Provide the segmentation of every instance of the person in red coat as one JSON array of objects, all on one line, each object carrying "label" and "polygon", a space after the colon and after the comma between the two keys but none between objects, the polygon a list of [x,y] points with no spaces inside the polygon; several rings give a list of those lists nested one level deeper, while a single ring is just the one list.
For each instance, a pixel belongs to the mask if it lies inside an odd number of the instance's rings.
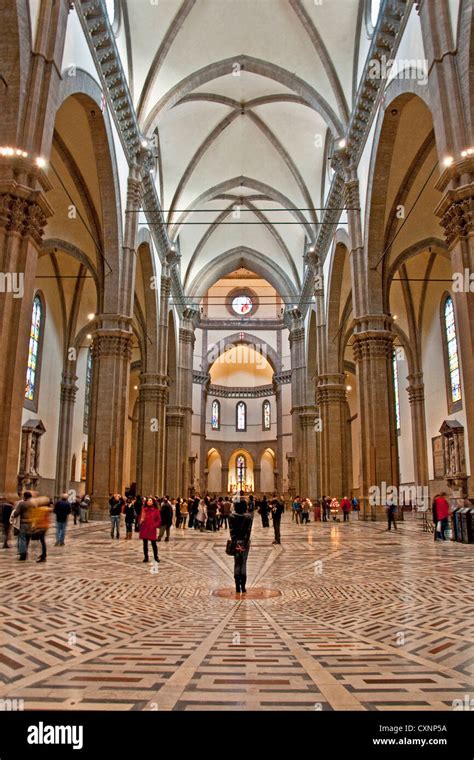
[{"label": "person in red coat", "polygon": [[347,497],[345,495],[341,502],[341,506],[343,513],[343,521],[349,521],[349,516],[351,509],[351,503]]},{"label": "person in red coat", "polygon": [[[434,540],[436,541],[439,536],[443,541],[446,540],[445,535],[445,531],[448,526],[450,507],[449,509],[449,504],[446,498],[446,493],[442,492],[439,496],[435,497],[433,505],[433,516],[435,521]],[[438,532],[438,524],[440,524],[440,529]]]},{"label": "person in red coat", "polygon": [[144,563],[148,562],[148,541],[151,541],[155,562],[159,562],[157,543],[157,531],[161,524],[161,518],[159,509],[154,499],[150,497],[146,501],[145,505],[141,513],[141,520],[139,530],[139,536],[143,541]]}]

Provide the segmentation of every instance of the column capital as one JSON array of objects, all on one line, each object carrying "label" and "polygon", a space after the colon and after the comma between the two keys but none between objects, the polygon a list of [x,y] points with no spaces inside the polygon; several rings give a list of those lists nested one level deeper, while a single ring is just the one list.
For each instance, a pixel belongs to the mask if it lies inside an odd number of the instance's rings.
[{"label": "column capital", "polygon": [[46,226],[49,208],[47,207],[37,199],[29,199],[13,193],[0,193],[0,226],[9,232],[15,232],[23,236],[30,236],[38,246],[41,244],[45,226]]},{"label": "column capital", "polygon": [[121,357],[130,362],[132,354],[133,334],[129,331],[117,329],[98,329],[93,334],[91,348],[93,361],[107,356]]},{"label": "column capital", "polygon": [[195,334],[194,329],[185,327],[179,327],[179,342],[184,343],[194,344],[195,340]]},{"label": "column capital", "polygon": [[410,405],[420,404],[424,403],[424,393],[423,372],[418,372],[407,375],[407,379],[409,383],[407,387],[407,391]]},{"label": "column capital", "polygon": [[474,184],[468,187],[464,187],[448,191],[434,212],[440,219],[440,224],[443,228],[448,248],[454,247],[458,240],[467,239],[474,233]]}]

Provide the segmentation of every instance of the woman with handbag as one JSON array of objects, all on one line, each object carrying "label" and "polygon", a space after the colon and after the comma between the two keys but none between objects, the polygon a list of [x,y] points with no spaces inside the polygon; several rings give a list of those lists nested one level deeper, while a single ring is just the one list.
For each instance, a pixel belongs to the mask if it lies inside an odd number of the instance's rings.
[{"label": "woman with handbag", "polygon": [[234,575],[236,587],[236,593],[246,593],[247,565],[247,560],[250,547],[250,538],[253,521],[252,515],[247,512],[247,502],[242,497],[240,501],[234,504],[234,514],[230,515],[229,520],[231,543],[230,548],[234,558]]}]

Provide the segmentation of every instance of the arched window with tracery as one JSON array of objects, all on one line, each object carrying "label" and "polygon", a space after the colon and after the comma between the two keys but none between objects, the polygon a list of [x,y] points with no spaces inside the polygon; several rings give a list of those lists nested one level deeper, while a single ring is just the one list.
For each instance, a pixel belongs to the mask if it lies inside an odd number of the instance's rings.
[{"label": "arched window with tracery", "polygon": [[213,400],[211,408],[211,430],[220,430],[221,418],[221,411],[220,402],[217,400]]},{"label": "arched window with tracery", "polygon": [[236,459],[236,481],[238,490],[243,490],[246,483],[246,460],[243,455],[239,455]]},{"label": "arched window with tracery", "polygon": [[271,405],[269,400],[265,400],[262,405],[262,429],[265,431],[269,431],[271,428]]},{"label": "arched window with tracery", "polygon": [[41,357],[41,352],[43,339],[44,313],[43,303],[39,294],[36,294],[33,301],[32,316],[31,320],[26,380],[25,395],[25,399],[30,408],[34,408],[37,403],[39,386],[39,377]]},{"label": "arched window with tracery", "polygon": [[241,432],[243,431],[245,432],[247,428],[247,409],[246,405],[243,401],[239,401],[236,406],[236,430]]},{"label": "arched window with tracery", "polygon": [[398,370],[397,357],[397,353],[396,349],[393,353],[393,378],[394,390],[395,410],[396,428],[397,434],[400,434],[401,429],[400,406],[399,383]]},{"label": "arched window with tracery", "polygon": [[92,375],[92,353],[91,348],[89,348],[87,354],[86,366],[85,383],[84,417],[83,422],[83,432],[88,433],[89,426],[90,404],[91,391]]},{"label": "arched window with tracery", "polygon": [[462,395],[460,373],[459,355],[454,304],[452,297],[448,294],[443,298],[441,312],[442,334],[444,349],[444,360],[449,413],[457,411],[462,408]]}]

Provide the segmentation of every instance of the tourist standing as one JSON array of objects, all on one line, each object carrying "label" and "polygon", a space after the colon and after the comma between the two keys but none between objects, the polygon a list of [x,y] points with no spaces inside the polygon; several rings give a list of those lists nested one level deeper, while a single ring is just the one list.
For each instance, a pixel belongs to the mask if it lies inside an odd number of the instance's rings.
[{"label": "tourist standing", "polygon": [[88,495],[84,495],[84,496],[80,502],[79,506],[80,512],[80,523],[87,523],[89,514],[90,502],[90,498]]},{"label": "tourist standing", "polygon": [[120,518],[124,504],[125,503],[120,494],[114,494],[109,500],[109,513],[111,520],[111,538],[114,539],[114,535],[119,540]]},{"label": "tourist standing", "polygon": [[310,510],[312,505],[310,499],[306,497],[301,503],[301,524],[309,524],[309,518]]},{"label": "tourist standing", "polygon": [[13,518],[20,517],[18,540],[19,561],[25,561],[27,558],[28,549],[30,538],[30,512],[32,505],[31,501],[32,495],[30,491],[25,491],[23,495],[23,499],[16,504],[13,514]]},{"label": "tourist standing", "polygon": [[247,504],[244,498],[240,498],[242,499],[234,505],[234,514],[230,516],[229,521],[231,541],[233,542],[234,556],[234,576],[236,587],[236,593],[246,593],[247,567],[247,560],[250,547],[250,538],[253,520],[251,513],[247,511]]},{"label": "tourist standing", "polygon": [[202,499],[200,499],[198,507],[197,512],[194,519],[195,529],[200,530],[202,533],[204,530],[207,517],[207,511],[206,502]]},{"label": "tourist standing", "polygon": [[56,503],[54,506],[54,513],[56,517],[56,541],[55,546],[65,546],[65,537],[68,518],[71,512],[71,505],[68,499],[67,494],[63,494],[61,498]]},{"label": "tourist standing", "polygon": [[209,501],[207,508],[207,524],[206,528],[211,531],[215,532],[217,529],[217,502],[214,498]]},{"label": "tourist standing", "polygon": [[273,544],[281,544],[281,533],[280,529],[281,525],[281,518],[284,511],[284,503],[278,498],[274,498],[271,503],[272,507],[272,516],[274,532],[274,539]]},{"label": "tourist standing", "polygon": [[31,514],[31,539],[40,541],[41,548],[41,554],[37,561],[38,562],[45,562],[47,558],[46,535],[50,522],[50,517],[52,510],[51,505],[36,505],[32,507]]},{"label": "tourist standing", "polygon": [[186,524],[188,517],[188,501],[184,498],[180,506],[180,514],[181,518],[180,522],[180,526],[183,530],[186,529]]},{"label": "tourist standing", "polygon": [[222,501],[220,508],[222,517],[222,525],[225,525],[225,528],[228,528],[229,524],[229,518],[231,514],[232,504],[228,497],[229,496],[225,496]]},{"label": "tourist standing", "polygon": [[149,562],[148,547],[148,541],[152,542],[151,543],[155,562],[160,562],[158,555],[157,540],[157,531],[161,525],[161,518],[160,511],[154,499],[149,497],[142,508],[141,513],[139,532],[140,539],[143,541],[144,563]]},{"label": "tourist standing", "polygon": [[388,526],[386,530],[389,531],[391,530],[391,525],[393,524],[395,530],[398,530],[396,521],[395,517],[397,506],[394,501],[389,501],[386,506]]},{"label": "tourist standing", "polygon": [[3,548],[6,549],[10,548],[9,542],[8,544],[11,531],[11,527],[10,518],[14,508],[12,503],[8,500],[4,500],[0,506],[1,512],[1,519],[4,537]]},{"label": "tourist standing", "polygon": [[170,537],[170,529],[172,524],[173,516],[173,509],[168,497],[167,495],[163,501],[162,500],[160,511],[161,523],[159,531],[158,541],[160,542],[164,534],[166,534],[165,538],[165,542],[168,542]]},{"label": "tourist standing", "polygon": [[446,493],[444,491],[435,497],[433,507],[433,516],[435,521],[434,536],[435,541],[439,538],[444,541],[446,540],[445,533],[449,520],[449,504],[446,498]]},{"label": "tourist standing", "polygon": [[265,494],[259,504],[258,510],[260,514],[263,528],[269,528],[269,511],[270,507],[267,501],[266,495]]},{"label": "tourist standing", "polygon": [[351,508],[352,505],[347,496],[344,496],[344,497],[341,502],[341,508],[343,512],[343,520],[344,522],[349,521],[349,519]]},{"label": "tourist standing", "polygon": [[128,498],[123,508],[123,512],[124,516],[126,533],[125,540],[132,540],[134,524],[136,519],[135,500],[131,498]]}]

